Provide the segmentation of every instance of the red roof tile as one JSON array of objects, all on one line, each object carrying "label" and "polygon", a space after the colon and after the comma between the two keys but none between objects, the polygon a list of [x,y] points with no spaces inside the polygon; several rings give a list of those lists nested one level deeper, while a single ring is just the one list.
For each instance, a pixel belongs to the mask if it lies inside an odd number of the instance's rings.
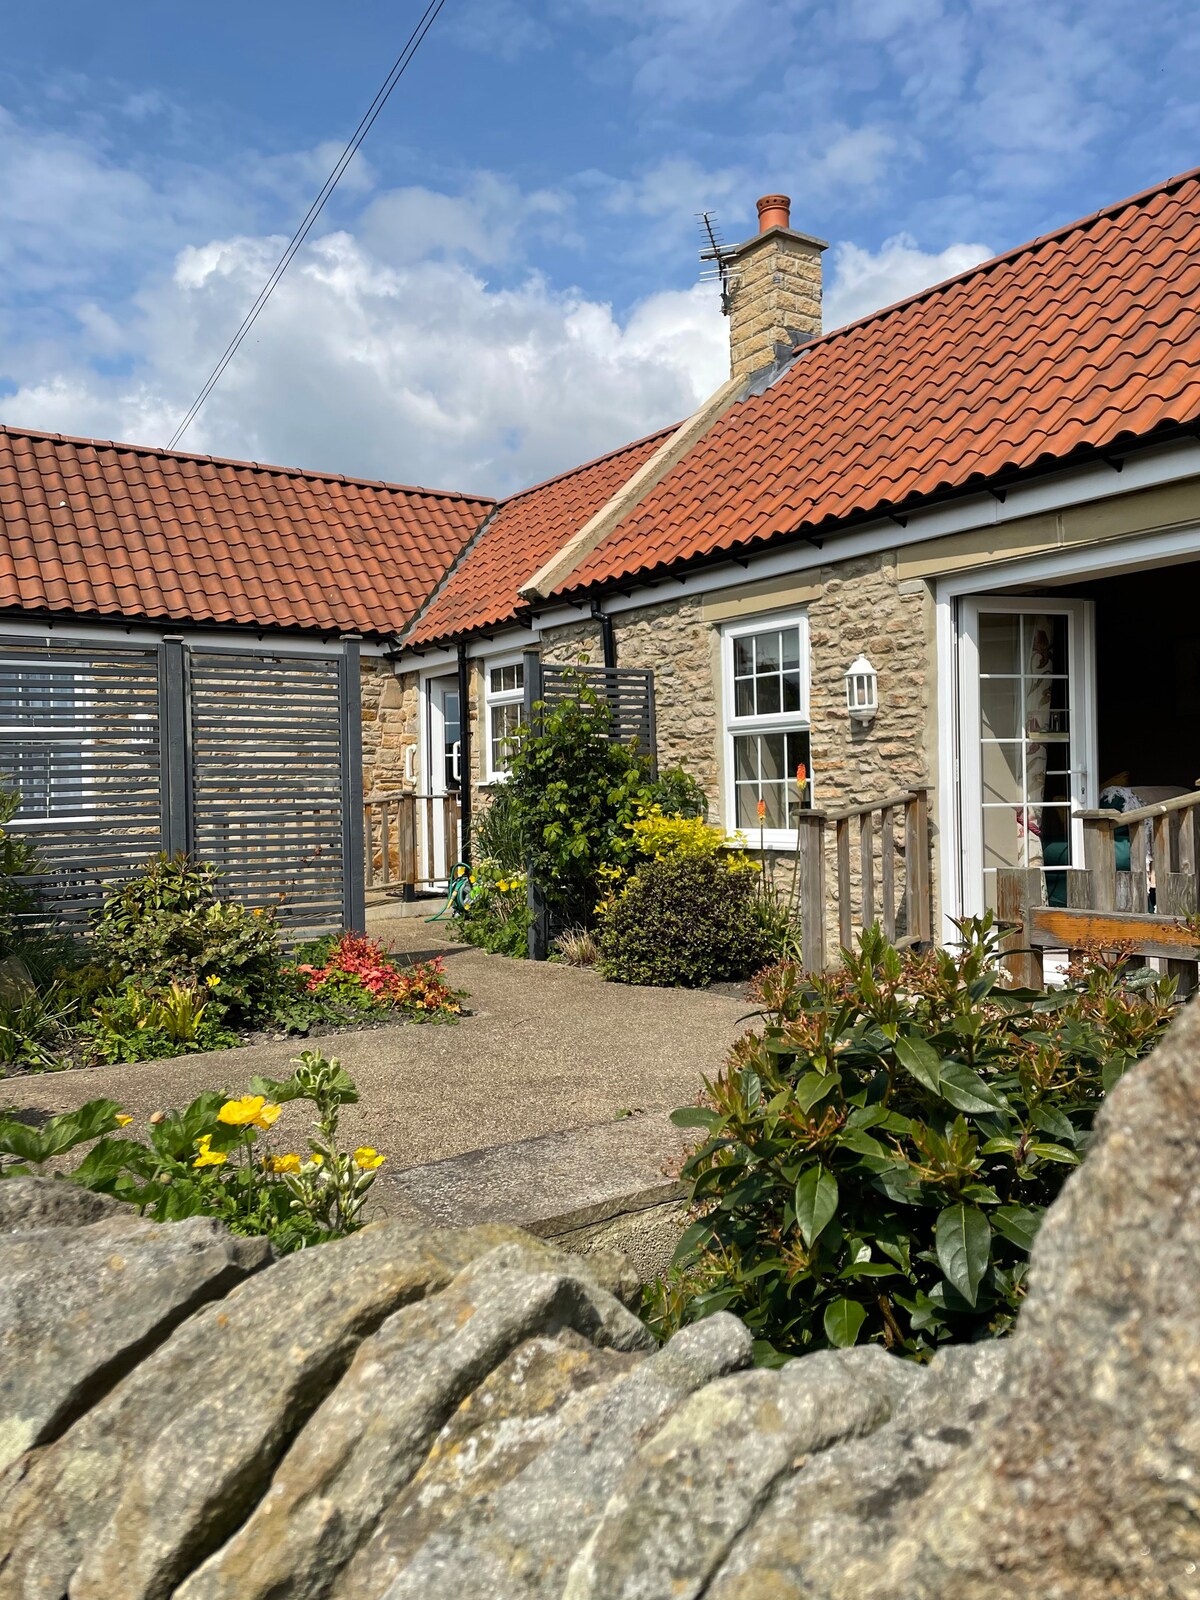
[{"label": "red roof tile", "polygon": [[607,502],[674,429],[665,429],[517,494],[500,504],[404,641],[406,645],[426,645],[447,637],[512,622],[526,606],[518,590]]},{"label": "red roof tile", "polygon": [[762,394],[735,404],[560,587],[559,594],[757,545],[773,537],[893,512],[939,493],[968,490],[1003,473],[1053,464],[1084,450],[1103,450],[1200,417],[1200,173],[1190,173],[1028,244],[932,289],[801,347],[786,374]]},{"label": "red roof tile", "polygon": [[238,624],[389,635],[408,623],[492,506],[488,499],[137,447],[0,427],[0,608],[212,624]]}]

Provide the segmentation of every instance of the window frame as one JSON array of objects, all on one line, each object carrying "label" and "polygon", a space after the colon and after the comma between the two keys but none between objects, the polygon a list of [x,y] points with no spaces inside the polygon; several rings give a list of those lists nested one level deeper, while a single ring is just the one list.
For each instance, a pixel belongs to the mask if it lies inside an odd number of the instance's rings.
[{"label": "window frame", "polygon": [[[795,848],[796,837],[794,828],[758,828],[737,823],[736,738],[740,735],[775,732],[799,732],[809,734],[811,750],[811,661],[808,610],[794,608],[786,611],[758,613],[754,616],[725,624],[721,630],[721,695],[725,782],[723,807],[727,832],[741,834],[750,848],[762,841],[763,846],[774,850]],[[800,706],[797,710],[738,717],[735,711],[735,642],[743,637],[796,627],[799,638]],[[807,800],[810,807],[815,803],[811,756]]]},{"label": "window frame", "polygon": [[492,691],[491,676],[493,670],[515,665],[524,668],[524,652],[519,651],[483,657],[483,725],[486,753],[483,769],[486,783],[502,783],[508,780],[509,772],[508,768],[496,768],[493,760],[492,712],[495,707],[514,705],[524,708],[524,683],[514,690]]}]

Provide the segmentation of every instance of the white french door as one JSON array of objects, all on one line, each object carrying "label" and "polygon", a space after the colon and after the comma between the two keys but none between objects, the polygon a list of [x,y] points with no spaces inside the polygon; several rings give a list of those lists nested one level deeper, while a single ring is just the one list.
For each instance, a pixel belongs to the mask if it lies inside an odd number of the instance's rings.
[{"label": "white french door", "polygon": [[460,846],[459,837],[447,838],[444,798],[448,793],[459,793],[462,785],[460,700],[457,673],[426,680],[427,705],[425,763],[426,791],[430,798],[430,825],[428,835],[431,856],[427,876],[434,882],[445,882],[451,868],[459,859]]},{"label": "white french door", "polygon": [[995,876],[1000,867],[1042,867],[1050,873],[1047,883],[1052,898],[1065,891],[1065,873],[1082,865],[1082,825],[1074,813],[1096,802],[1093,607],[1087,600],[968,595],[961,600],[958,637],[958,760],[962,914],[978,914],[995,903]]}]

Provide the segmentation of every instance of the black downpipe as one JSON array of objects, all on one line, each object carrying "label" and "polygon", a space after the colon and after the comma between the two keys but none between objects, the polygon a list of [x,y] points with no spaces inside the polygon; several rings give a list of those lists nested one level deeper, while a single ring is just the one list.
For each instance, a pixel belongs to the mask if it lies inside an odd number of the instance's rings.
[{"label": "black downpipe", "polygon": [[604,667],[609,671],[617,667],[617,656],[615,635],[612,617],[604,612],[598,599],[592,598],[590,605],[590,615],[600,626],[603,662]]},{"label": "black downpipe", "polygon": [[460,641],[457,648],[457,668],[460,728],[460,809],[461,859],[469,864],[471,860],[472,790],[471,710],[469,696],[469,675],[466,645]]}]

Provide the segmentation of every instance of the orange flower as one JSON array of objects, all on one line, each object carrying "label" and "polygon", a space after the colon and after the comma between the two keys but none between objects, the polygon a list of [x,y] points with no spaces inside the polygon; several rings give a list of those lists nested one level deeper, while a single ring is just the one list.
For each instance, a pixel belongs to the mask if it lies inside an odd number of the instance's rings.
[{"label": "orange flower", "polygon": [[796,784],[799,791],[803,792],[807,785],[807,769],[805,763],[799,763],[796,769]]},{"label": "orange flower", "polygon": [[757,814],[760,825],[764,823],[766,814],[766,803],[764,799],[760,798],[757,802]]}]

